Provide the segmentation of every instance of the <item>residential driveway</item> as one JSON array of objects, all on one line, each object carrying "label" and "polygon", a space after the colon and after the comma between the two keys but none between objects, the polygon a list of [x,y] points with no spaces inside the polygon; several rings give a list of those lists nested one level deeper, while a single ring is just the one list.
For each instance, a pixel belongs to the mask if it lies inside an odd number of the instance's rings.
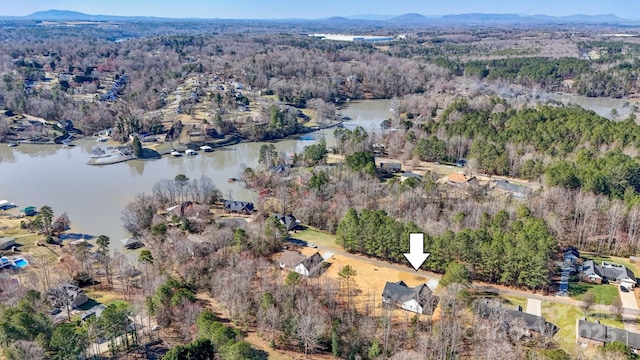
[{"label": "residential driveway", "polygon": [[541,301],[540,299],[536,299],[528,298],[527,300],[526,313],[534,315],[541,316]]},{"label": "residential driveway", "polygon": [[625,308],[637,310],[639,309],[636,301],[635,294],[635,290],[632,290],[628,292],[625,292],[621,291],[619,286],[618,285],[618,289],[621,300],[622,307]]},{"label": "residential driveway", "polygon": [[[621,301],[622,307],[628,309],[639,310],[635,296],[635,289],[628,292],[621,291],[619,285],[618,288],[619,294]],[[639,332],[637,321],[637,317],[626,313],[622,315],[625,329],[632,332]]]}]

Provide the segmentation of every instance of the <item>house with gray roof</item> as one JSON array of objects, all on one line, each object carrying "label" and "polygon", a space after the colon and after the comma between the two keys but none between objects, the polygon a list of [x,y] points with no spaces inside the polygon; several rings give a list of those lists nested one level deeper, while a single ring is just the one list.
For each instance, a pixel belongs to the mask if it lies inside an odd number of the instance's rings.
[{"label": "house with gray roof", "polygon": [[11,248],[16,245],[16,239],[13,237],[4,237],[0,238],[0,250],[7,250]]},{"label": "house with gray roof", "polygon": [[287,268],[307,277],[315,277],[320,275],[322,268],[322,263],[324,262],[324,258],[317,252],[310,256],[306,257],[300,253],[295,251],[285,250],[281,256],[279,262],[279,266],[282,268]]},{"label": "house with gray roof", "polygon": [[522,322],[526,331],[526,335],[529,336],[547,334],[555,334],[559,329],[553,324],[546,321],[545,318],[540,316],[521,311],[521,309],[512,310],[508,309],[506,311],[506,315],[512,327],[518,320]]},{"label": "house with gray roof", "polygon": [[598,284],[605,283],[616,283],[633,289],[636,285],[636,279],[634,273],[629,269],[622,265],[608,262],[603,262],[600,264],[595,263],[592,259],[583,263],[582,272],[582,279],[585,281]]},{"label": "house with gray roof", "polygon": [[508,333],[515,330],[520,334],[528,337],[544,335],[548,335],[552,336],[556,334],[559,329],[554,324],[547,322],[544,317],[522,311],[522,309],[519,305],[515,310],[505,308],[500,304],[486,299],[479,299],[475,304],[475,310],[479,316],[486,319],[499,320],[501,329]]},{"label": "house with gray roof", "polygon": [[532,190],[528,187],[515,184],[511,183],[507,180],[497,179],[495,185],[494,189],[500,190],[507,193],[511,196],[517,199],[525,200],[532,194]]},{"label": "house with gray roof", "polygon": [[279,260],[279,266],[282,268],[286,268],[293,269],[305,259],[306,257],[300,253],[295,251],[284,250]]},{"label": "house with gray roof", "polygon": [[620,342],[630,347],[635,353],[639,353],[640,349],[640,334],[632,332],[622,329],[586,321],[579,318],[576,322],[576,344],[586,347],[593,346],[603,346],[608,343],[615,342]]},{"label": "house with gray roof", "polygon": [[292,215],[285,215],[279,214],[275,213],[277,214],[273,214],[273,217],[277,219],[283,226],[285,226],[286,230],[289,231],[296,229],[299,224],[299,221]]},{"label": "house with gray roof", "polygon": [[422,284],[412,288],[402,281],[396,282],[386,282],[382,295],[382,303],[389,306],[397,306],[405,310],[414,312],[420,314],[424,314],[431,315],[437,303],[437,299],[433,294],[431,289],[426,284]]},{"label": "house with gray roof", "polygon": [[254,210],[254,204],[250,202],[227,200],[225,204],[224,210],[229,213],[251,214]]},{"label": "house with gray roof", "polygon": [[384,172],[392,173],[401,172],[402,170],[402,163],[396,162],[381,162],[380,165],[380,170]]}]

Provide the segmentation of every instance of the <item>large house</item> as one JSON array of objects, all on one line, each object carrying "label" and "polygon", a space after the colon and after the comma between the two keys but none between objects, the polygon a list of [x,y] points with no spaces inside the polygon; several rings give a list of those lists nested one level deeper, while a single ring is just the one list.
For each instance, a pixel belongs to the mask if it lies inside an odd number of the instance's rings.
[{"label": "large house", "polygon": [[285,250],[281,256],[279,263],[280,268],[286,268],[291,269],[300,274],[309,277],[319,276],[321,272],[324,259],[317,251],[311,257],[306,257],[300,253],[295,251]]},{"label": "large house", "polygon": [[585,347],[592,346],[603,346],[608,343],[615,342],[620,342],[630,347],[635,353],[639,353],[640,349],[640,334],[631,332],[626,330],[590,322],[584,320],[578,319],[576,323],[576,343],[581,346]]},{"label": "large house", "polygon": [[545,318],[531,313],[523,312],[520,306],[515,309],[506,309],[498,303],[492,302],[487,299],[481,299],[476,304],[475,309],[480,317],[487,319],[501,320],[501,329],[507,332],[516,331],[525,336],[529,337],[545,335],[555,335],[559,329],[554,324],[547,322]]},{"label": "large house", "polygon": [[582,279],[585,281],[598,284],[605,283],[616,283],[633,289],[636,285],[636,279],[633,272],[624,266],[618,264],[603,262],[600,264],[595,263],[592,259],[583,263],[582,272]]},{"label": "large house", "polygon": [[[88,298],[84,291],[77,286],[70,284],[63,284],[56,290],[66,292],[66,294],[71,300],[69,304],[71,308],[76,308],[84,304],[88,301]],[[50,291],[49,296],[49,300],[55,305],[57,304],[59,299],[56,299],[56,297],[61,295],[56,295],[56,291]]]},{"label": "large house", "polygon": [[251,214],[254,210],[254,204],[250,202],[236,201],[229,200],[225,202],[225,206],[224,208],[226,212],[231,213]]},{"label": "large house", "polygon": [[519,185],[511,183],[507,180],[497,179],[495,185],[494,189],[500,190],[504,192],[517,199],[525,200],[531,195],[532,191],[529,187]]},{"label": "large house", "polygon": [[437,302],[436,298],[429,287],[425,283],[412,288],[402,281],[398,282],[386,282],[382,295],[382,302],[387,305],[394,306],[398,306],[402,309],[420,314],[432,314]]}]

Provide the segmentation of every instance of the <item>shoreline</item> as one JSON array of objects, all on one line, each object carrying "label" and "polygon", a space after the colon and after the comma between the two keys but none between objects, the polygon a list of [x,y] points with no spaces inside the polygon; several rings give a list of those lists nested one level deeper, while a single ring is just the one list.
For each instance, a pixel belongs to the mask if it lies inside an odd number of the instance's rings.
[{"label": "shoreline", "polygon": [[[338,126],[344,123],[345,119],[340,119],[332,123],[311,128],[306,131],[293,134],[278,139],[255,141],[250,141],[243,139],[237,134],[234,135],[216,142],[205,143],[196,145],[196,143],[183,144],[159,151],[154,148],[145,148],[147,149],[156,152],[159,156],[170,155],[171,151],[175,150],[184,152],[187,149],[199,148],[199,146],[210,146],[213,150],[245,142],[277,141],[295,138],[313,132]],[[97,166],[116,164],[132,160],[150,160],[159,158],[157,157],[147,157],[139,158],[134,155],[125,155],[123,156],[110,156],[94,158],[90,159],[87,163],[88,165]],[[103,161],[98,160],[108,158],[110,158]],[[162,144],[157,144],[157,146]]]}]

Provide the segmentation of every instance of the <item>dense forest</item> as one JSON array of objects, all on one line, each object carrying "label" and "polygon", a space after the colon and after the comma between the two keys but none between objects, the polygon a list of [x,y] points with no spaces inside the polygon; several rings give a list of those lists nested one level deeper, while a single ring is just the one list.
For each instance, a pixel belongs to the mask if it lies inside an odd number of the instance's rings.
[{"label": "dense forest", "polygon": [[[524,287],[534,290],[542,288],[549,284],[551,271],[549,264],[557,249],[557,243],[543,220],[530,217],[530,211],[525,206],[518,209],[520,218],[510,221],[508,212],[500,211],[492,217],[486,213],[482,215],[482,224],[478,230],[465,229],[456,233],[449,231],[439,236],[425,236],[424,246],[431,254],[428,261],[423,265],[426,270],[443,273],[452,262],[464,263],[472,272],[472,277],[477,280],[511,286]],[[356,252],[394,262],[404,262],[403,254],[409,251],[409,233],[426,233],[413,224],[402,224],[389,217],[382,211],[371,211],[364,209],[359,213],[353,209],[349,209],[338,226],[336,233],[337,241],[349,252]]]}]

